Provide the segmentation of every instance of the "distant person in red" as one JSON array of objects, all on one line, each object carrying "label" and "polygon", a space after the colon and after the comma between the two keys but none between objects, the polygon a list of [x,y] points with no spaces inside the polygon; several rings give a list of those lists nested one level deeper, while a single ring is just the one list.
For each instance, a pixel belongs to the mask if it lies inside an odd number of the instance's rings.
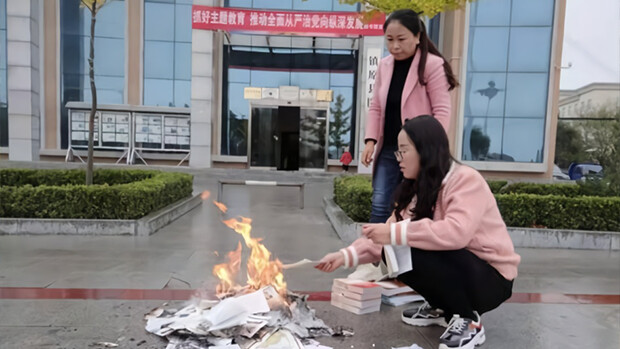
[{"label": "distant person in red", "polygon": [[344,171],[347,172],[349,168],[349,165],[352,161],[352,156],[349,151],[349,147],[344,147],[344,151],[340,159]]}]

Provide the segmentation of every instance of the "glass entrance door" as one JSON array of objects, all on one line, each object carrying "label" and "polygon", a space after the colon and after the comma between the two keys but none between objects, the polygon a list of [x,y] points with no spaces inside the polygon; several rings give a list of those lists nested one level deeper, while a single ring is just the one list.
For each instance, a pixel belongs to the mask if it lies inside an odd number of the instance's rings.
[{"label": "glass entrance door", "polygon": [[267,105],[261,102],[251,104],[250,111],[251,118],[250,125],[250,167],[261,167],[282,170],[316,169],[325,170],[327,161],[327,144],[328,116],[327,105],[324,109],[319,106],[287,106]]},{"label": "glass entrance door", "polygon": [[325,169],[326,161],[327,110],[323,109],[301,109],[300,114],[300,125],[299,150],[300,154],[299,158],[301,168],[316,169]]},{"label": "glass entrance door", "polygon": [[298,170],[300,165],[300,108],[287,106],[253,106],[251,112],[251,145],[250,166],[255,167],[262,167],[275,168],[279,170]]}]

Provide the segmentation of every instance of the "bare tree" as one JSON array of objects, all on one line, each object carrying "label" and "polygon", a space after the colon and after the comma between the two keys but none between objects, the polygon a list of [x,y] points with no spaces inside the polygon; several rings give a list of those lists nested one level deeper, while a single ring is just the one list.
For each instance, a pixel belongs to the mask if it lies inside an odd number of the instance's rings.
[{"label": "bare tree", "polygon": [[96,16],[99,10],[106,4],[106,0],[81,0],[81,6],[86,8],[90,11],[91,15],[90,38],[89,69],[90,86],[91,88],[92,102],[89,120],[88,155],[86,173],[86,185],[91,185],[93,182],[93,168],[94,146],[94,123],[97,107],[97,96],[94,72],[94,48],[95,32]]}]

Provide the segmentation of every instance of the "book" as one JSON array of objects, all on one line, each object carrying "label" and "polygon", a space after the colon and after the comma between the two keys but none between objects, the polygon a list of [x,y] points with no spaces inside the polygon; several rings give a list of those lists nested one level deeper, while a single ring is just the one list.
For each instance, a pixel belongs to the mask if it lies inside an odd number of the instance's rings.
[{"label": "book", "polygon": [[347,294],[338,292],[331,292],[331,301],[340,303],[358,308],[366,308],[374,306],[381,303],[381,298],[370,299],[366,300],[360,300],[347,297]]},{"label": "book", "polygon": [[382,270],[383,274],[388,276],[390,278],[394,278],[399,275],[412,270],[411,247],[409,246],[384,245],[383,249],[385,258],[385,263],[381,262]]},{"label": "book", "polygon": [[419,302],[424,300],[424,297],[416,293],[405,293],[391,296],[387,296],[383,295],[381,299],[383,304],[394,306],[398,306],[414,302]]},{"label": "book", "polygon": [[403,293],[413,292],[413,289],[405,284],[397,280],[387,280],[383,281],[374,282],[379,285],[383,288],[382,295],[387,296],[391,296]]},{"label": "book", "polygon": [[374,304],[365,308],[359,308],[355,307],[336,301],[335,302],[332,298],[331,304],[336,307],[350,312],[358,315],[370,313],[379,311],[380,309],[381,302],[377,302],[377,304]]},{"label": "book", "polygon": [[351,299],[360,301],[381,299],[381,294],[363,294],[351,292],[344,288],[338,287],[337,285],[333,285],[332,288],[332,293],[335,293],[342,294]]},{"label": "book", "polygon": [[333,287],[337,287],[345,290],[352,293],[360,294],[368,299],[373,298],[379,298],[382,292],[383,288],[375,283],[371,282],[364,281],[351,279],[342,278],[338,278],[333,280]]}]

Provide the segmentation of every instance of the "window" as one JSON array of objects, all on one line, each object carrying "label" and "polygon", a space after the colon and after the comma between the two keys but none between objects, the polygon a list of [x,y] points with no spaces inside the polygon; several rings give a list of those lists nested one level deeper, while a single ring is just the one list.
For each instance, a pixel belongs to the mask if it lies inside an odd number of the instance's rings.
[{"label": "window", "polygon": [[191,96],[191,14],[192,0],[145,0],[144,7],[144,86],[143,105],[149,105],[179,107],[189,107]]},{"label": "window", "polygon": [[[88,61],[90,46],[90,31],[91,15],[88,9],[80,8],[80,0],[60,0],[60,42],[61,50],[60,54],[61,92],[61,148],[67,148],[68,140],[68,113],[65,107],[67,102],[74,101],[92,102],[91,96]],[[95,60],[94,65],[98,104],[124,104],[125,66],[125,27],[126,9],[124,1],[112,1],[105,4],[97,14],[95,37]]]},{"label": "window", "polygon": [[6,30],[6,0],[0,0],[0,147],[8,147],[8,100],[7,77],[7,53]]},{"label": "window", "polygon": [[554,4],[554,0],[480,0],[470,4],[470,20],[465,97],[462,160],[501,162],[509,161],[520,162],[543,163],[543,158],[548,92]]},{"label": "window", "polygon": [[338,159],[344,146],[350,146],[350,152],[354,154],[354,147],[355,117],[355,100],[357,61],[357,50],[322,49],[274,48],[262,47],[232,46],[224,45],[224,85],[221,155],[247,155],[247,134],[249,103],[244,97],[244,87],[262,87],[297,86],[301,89],[330,89],[334,91],[330,111],[330,130],[328,152],[329,159]]}]

